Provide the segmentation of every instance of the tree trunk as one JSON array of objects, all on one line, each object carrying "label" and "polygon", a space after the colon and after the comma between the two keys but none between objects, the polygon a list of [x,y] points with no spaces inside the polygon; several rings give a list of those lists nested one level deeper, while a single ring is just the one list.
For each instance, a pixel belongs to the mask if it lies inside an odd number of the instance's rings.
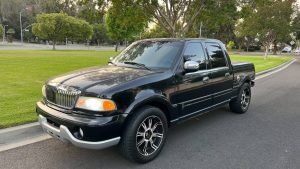
[{"label": "tree trunk", "polygon": [[273,43],[274,46],[273,51],[274,56],[275,55],[277,55],[277,50],[278,50],[277,46],[277,42],[275,40]]},{"label": "tree trunk", "polygon": [[268,46],[265,46],[265,52],[264,59],[266,60],[268,56],[268,52],[269,48]]},{"label": "tree trunk", "polygon": [[115,47],[115,52],[119,51],[118,50],[119,45],[119,41],[117,41]]},{"label": "tree trunk", "polygon": [[242,46],[243,45],[239,45],[238,51],[241,52]]},{"label": "tree trunk", "polygon": [[56,41],[53,41],[53,50],[56,50]]}]

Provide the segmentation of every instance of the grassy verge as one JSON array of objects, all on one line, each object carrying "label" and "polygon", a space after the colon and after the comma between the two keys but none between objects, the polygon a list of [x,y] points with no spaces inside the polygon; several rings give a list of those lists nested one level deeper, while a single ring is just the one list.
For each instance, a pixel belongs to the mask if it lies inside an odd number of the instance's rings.
[{"label": "grassy verge", "polygon": [[35,108],[35,104],[41,97],[41,85],[50,77],[81,68],[86,67],[106,64],[109,57],[116,55],[116,52],[104,51],[27,51],[0,51],[0,70],[1,74],[0,79],[0,128],[3,128],[16,125],[32,122],[36,120]]},{"label": "grassy verge", "polygon": [[[70,71],[85,67],[107,64],[109,57],[117,55],[117,53],[110,51],[0,51],[0,70],[1,74],[0,79],[0,128],[3,128],[36,121],[35,104],[41,97],[41,87],[45,80],[52,76],[58,75]],[[271,58],[265,62],[262,57],[248,56],[232,56],[232,60],[236,60],[252,62],[256,65],[257,71],[261,71],[278,65],[288,60],[290,58]]]},{"label": "grassy verge", "polygon": [[256,72],[260,72],[266,70],[280,65],[292,59],[290,58],[292,57],[283,57],[285,56],[274,57],[270,56],[266,61],[263,57],[259,56],[239,56],[233,55],[232,54],[231,59],[237,61],[242,61],[254,63],[256,71]]}]

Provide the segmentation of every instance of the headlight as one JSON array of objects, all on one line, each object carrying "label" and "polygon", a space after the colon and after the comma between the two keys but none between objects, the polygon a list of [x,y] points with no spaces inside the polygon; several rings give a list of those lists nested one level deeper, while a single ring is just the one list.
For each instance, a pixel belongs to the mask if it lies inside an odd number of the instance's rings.
[{"label": "headlight", "polygon": [[106,99],[102,99],[91,97],[79,97],[76,104],[76,108],[84,109],[94,111],[112,111],[117,109],[116,104],[111,100]]},{"label": "headlight", "polygon": [[42,93],[43,97],[46,97],[46,86],[44,84],[42,88]]}]

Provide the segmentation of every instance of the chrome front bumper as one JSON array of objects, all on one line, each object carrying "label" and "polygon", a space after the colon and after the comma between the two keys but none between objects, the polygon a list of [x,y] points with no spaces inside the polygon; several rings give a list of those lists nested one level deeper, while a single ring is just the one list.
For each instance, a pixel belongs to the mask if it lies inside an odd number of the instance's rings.
[{"label": "chrome front bumper", "polygon": [[69,142],[78,147],[90,149],[102,149],[113,146],[118,144],[120,140],[120,137],[118,137],[103,141],[95,142],[86,141],[80,140],[76,138],[72,135],[70,131],[66,126],[62,125],[58,128],[48,123],[46,117],[39,115],[39,119],[38,120],[44,131],[46,132],[53,137],[58,139],[64,142]]}]

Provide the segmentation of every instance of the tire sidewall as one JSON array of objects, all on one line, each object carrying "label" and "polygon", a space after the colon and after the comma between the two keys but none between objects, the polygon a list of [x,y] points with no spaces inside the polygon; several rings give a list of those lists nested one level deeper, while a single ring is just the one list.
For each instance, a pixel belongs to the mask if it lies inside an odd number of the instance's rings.
[{"label": "tire sidewall", "polygon": [[[239,104],[239,106],[242,112],[245,113],[249,108],[251,101],[252,96],[251,92],[251,88],[249,84],[247,83],[243,84],[243,85],[240,90],[238,100],[237,100]],[[249,102],[248,106],[244,109],[242,107],[241,100],[243,91],[248,88],[249,92],[250,99]]]},{"label": "tire sidewall", "polygon": [[[128,148],[131,150],[127,156],[129,155],[129,158],[134,161],[141,163],[145,163],[150,161],[154,159],[155,157],[159,155],[166,141],[168,128],[167,119],[164,113],[159,109],[155,107],[146,106],[146,107],[141,108],[134,112],[134,114],[129,117],[131,119],[129,119],[125,130],[121,141],[123,141],[128,144],[124,146],[129,146]],[[151,116],[155,116],[159,117],[163,124],[164,135],[161,143],[158,149],[152,154],[148,156],[141,155],[136,146],[136,134],[140,124],[147,118]]]}]

